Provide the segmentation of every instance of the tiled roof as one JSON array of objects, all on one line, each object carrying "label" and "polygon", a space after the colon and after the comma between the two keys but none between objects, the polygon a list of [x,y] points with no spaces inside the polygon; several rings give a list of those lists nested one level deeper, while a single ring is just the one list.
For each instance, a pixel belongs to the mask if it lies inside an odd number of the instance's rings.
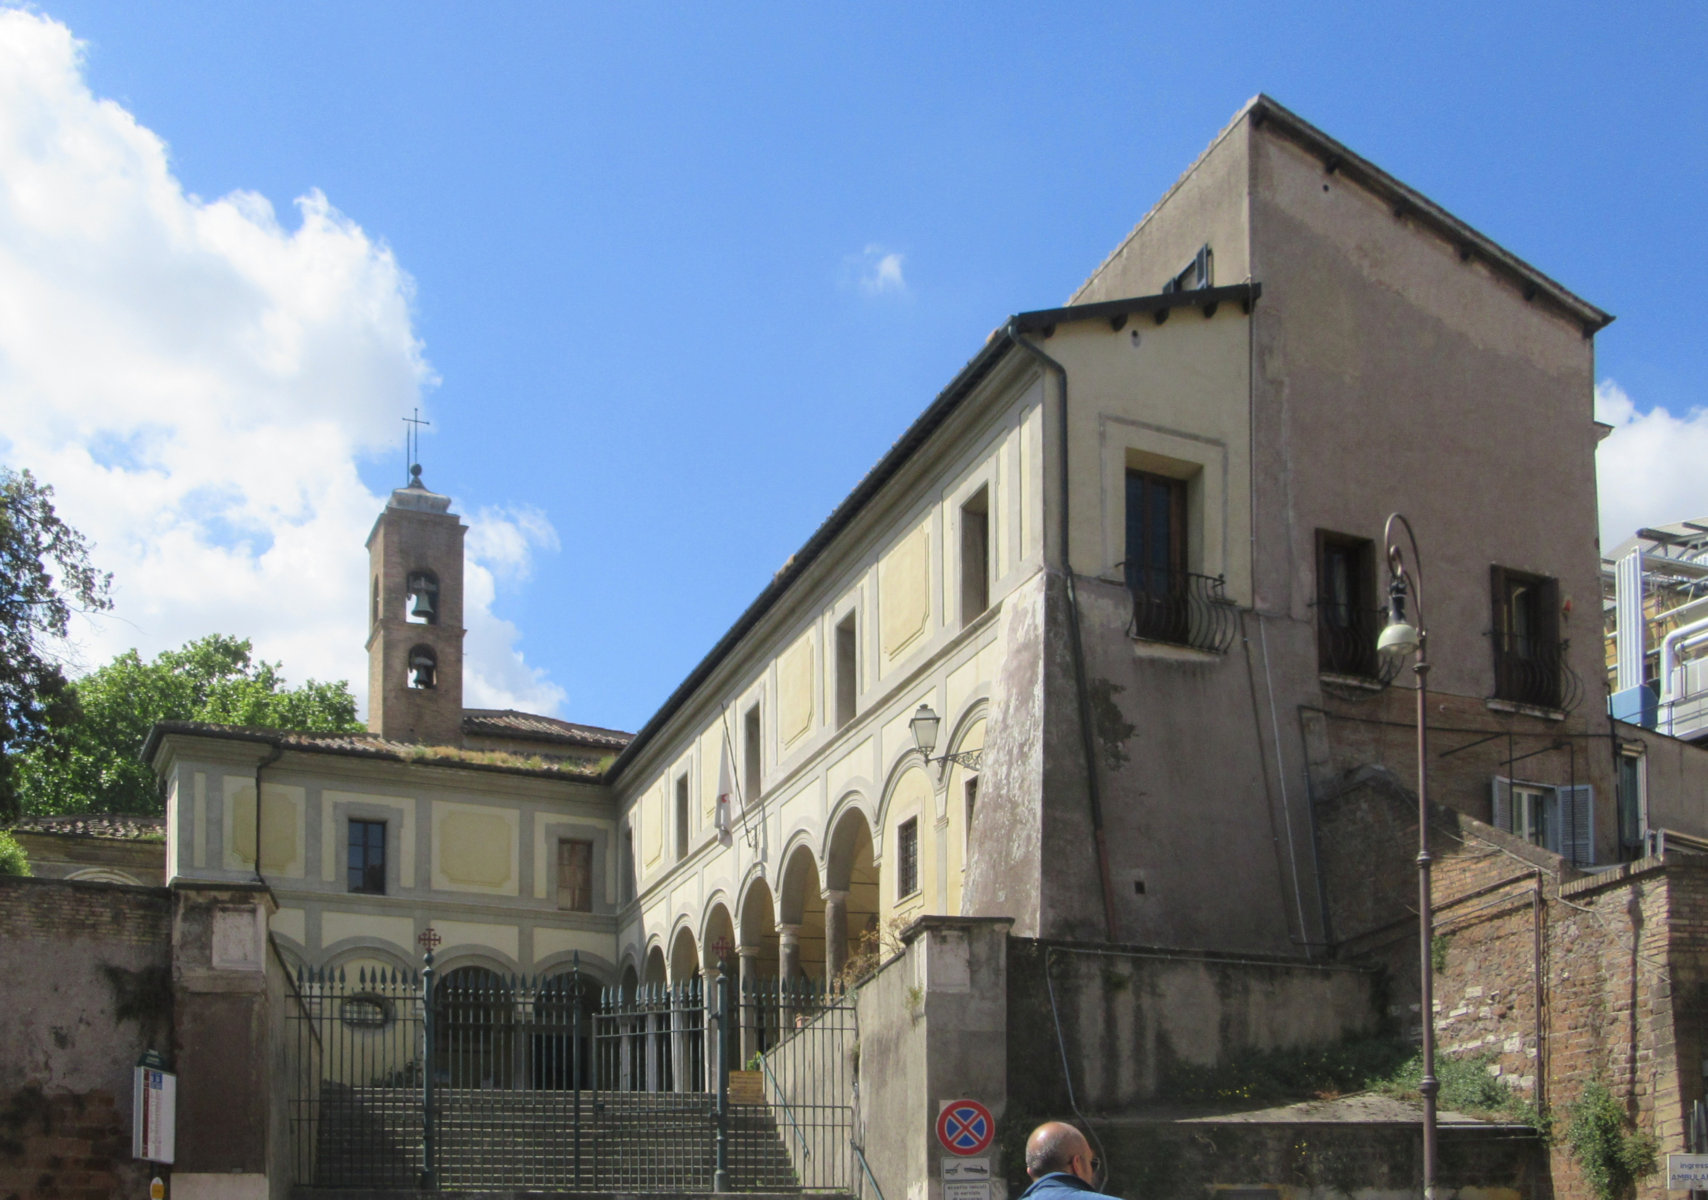
[{"label": "tiled roof", "polygon": [[101,814],[97,813],[59,816],[24,816],[12,826],[12,832],[43,833],[96,838],[131,840],[160,838],[164,836],[165,828],[164,818],[123,814]]},{"label": "tiled roof", "polygon": [[465,732],[495,737],[512,737],[555,741],[620,750],[628,744],[633,735],[625,732],[573,723],[537,714],[526,713],[511,709],[501,710],[464,709],[463,728]]},{"label": "tiled roof", "polygon": [[429,746],[388,740],[369,733],[303,733],[192,721],[168,721],[155,724],[144,746],[142,758],[151,760],[161,738],[174,734],[220,737],[273,745],[289,750],[339,754],[377,759],[505,771],[539,775],[596,778],[601,774],[600,757],[593,754],[552,754],[487,751],[446,746]]}]

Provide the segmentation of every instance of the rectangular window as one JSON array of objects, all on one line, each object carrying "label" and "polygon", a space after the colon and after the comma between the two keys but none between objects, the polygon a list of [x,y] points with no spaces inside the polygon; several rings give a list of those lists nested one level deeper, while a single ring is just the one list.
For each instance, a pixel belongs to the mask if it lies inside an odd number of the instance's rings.
[{"label": "rectangular window", "polygon": [[1617,797],[1621,858],[1627,862],[1642,857],[1646,852],[1647,819],[1645,787],[1645,759],[1641,753],[1622,752],[1618,758]]},{"label": "rectangular window", "polygon": [[1126,473],[1125,546],[1124,568],[1126,583],[1134,598],[1134,636],[1178,643],[1189,642],[1190,616],[1186,575],[1186,486],[1184,481],[1129,468]]},{"label": "rectangular window", "polygon": [[910,818],[899,825],[897,832],[897,898],[901,899],[912,895],[919,890],[918,867],[918,818]]},{"label": "rectangular window", "polygon": [[676,857],[679,862],[687,856],[690,843],[689,816],[690,812],[688,775],[684,774],[677,778],[675,790],[675,837]]},{"label": "rectangular window", "polygon": [[1594,813],[1593,788],[1588,785],[1552,785],[1515,781],[1497,775],[1493,780],[1492,823],[1497,827],[1560,855],[1577,867],[1594,866]]},{"label": "rectangular window", "polygon": [[857,706],[858,668],[857,613],[850,611],[837,625],[835,631],[835,725],[839,730],[853,720]]},{"label": "rectangular window", "polygon": [[762,789],[762,728],[760,707],[756,702],[746,710],[743,723],[744,753],[744,803],[752,803],[760,796]]},{"label": "rectangular window", "polygon": [[348,892],[383,895],[386,891],[385,836],[386,822],[352,819],[348,823]]},{"label": "rectangular window", "polygon": [[960,619],[963,628],[989,608],[990,588],[989,584],[990,564],[988,487],[980,487],[960,509],[961,548],[960,553],[961,598]]},{"label": "rectangular window", "polygon": [[1563,657],[1558,625],[1559,606],[1557,581],[1553,578],[1529,574],[1497,566],[1491,567],[1492,632],[1495,666],[1495,698],[1550,709],[1561,708]]},{"label": "rectangular window", "polygon": [[619,866],[620,898],[623,903],[631,902],[636,896],[636,878],[633,824],[625,824],[621,836],[621,845]]},{"label": "rectangular window", "polygon": [[561,911],[592,912],[592,861],[593,845],[592,841],[573,839],[559,839],[557,845],[557,859],[556,902]]},{"label": "rectangular window", "polygon": [[1374,678],[1379,674],[1375,646],[1382,622],[1374,596],[1374,548],[1373,541],[1319,529],[1317,533],[1317,586],[1316,609],[1320,672]]}]

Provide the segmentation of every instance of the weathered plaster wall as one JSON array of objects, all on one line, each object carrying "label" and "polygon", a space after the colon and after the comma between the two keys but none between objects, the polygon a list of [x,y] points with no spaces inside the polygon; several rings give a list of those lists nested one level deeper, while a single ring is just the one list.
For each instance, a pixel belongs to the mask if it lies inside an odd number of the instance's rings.
[{"label": "weathered plaster wall", "polygon": [[152,1170],[131,1160],[132,1070],[143,1050],[171,1054],[170,897],[164,889],[0,876],[0,958],[7,966],[0,979],[0,1153],[0,1194],[103,1198],[118,1195],[145,1195]]},{"label": "weathered plaster wall", "polygon": [[1622,743],[1641,743],[1643,750],[1647,823],[1650,828],[1664,828],[1708,838],[1708,748],[1679,740],[1624,722],[1614,722],[1615,733]]}]

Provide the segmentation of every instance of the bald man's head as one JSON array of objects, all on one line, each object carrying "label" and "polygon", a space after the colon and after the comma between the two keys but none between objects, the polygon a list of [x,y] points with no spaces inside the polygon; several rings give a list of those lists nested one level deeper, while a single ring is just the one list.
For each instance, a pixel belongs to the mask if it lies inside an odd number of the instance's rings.
[{"label": "bald man's head", "polygon": [[1075,1173],[1072,1163],[1075,1157],[1082,1157],[1089,1167],[1091,1156],[1089,1145],[1083,1134],[1073,1126],[1062,1122],[1048,1122],[1035,1129],[1029,1137],[1026,1148],[1026,1168],[1029,1176],[1035,1180],[1051,1173]]}]

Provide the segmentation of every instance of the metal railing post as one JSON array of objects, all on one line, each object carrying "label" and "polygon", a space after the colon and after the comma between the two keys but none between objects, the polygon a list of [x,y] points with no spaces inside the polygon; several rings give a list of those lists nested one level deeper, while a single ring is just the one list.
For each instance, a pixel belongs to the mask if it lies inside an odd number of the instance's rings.
[{"label": "metal railing post", "polygon": [[721,1193],[729,1191],[728,1162],[728,1015],[729,999],[728,978],[724,963],[720,961],[719,970],[716,1021],[718,1026],[718,1044],[715,1116],[716,1122],[713,1191]]},{"label": "metal railing post", "polygon": [[581,1062],[580,1054],[581,990],[579,971],[579,951],[575,951],[572,960],[571,989],[571,1064],[573,1103],[572,1113],[573,1133],[573,1164],[575,1187],[579,1190],[581,1182]]},{"label": "metal railing post", "polygon": [[428,948],[424,955],[421,996],[423,1007],[423,1125],[422,1164],[418,1185],[424,1190],[434,1190],[437,1186],[435,1171],[435,1066],[434,974],[432,949]]}]

